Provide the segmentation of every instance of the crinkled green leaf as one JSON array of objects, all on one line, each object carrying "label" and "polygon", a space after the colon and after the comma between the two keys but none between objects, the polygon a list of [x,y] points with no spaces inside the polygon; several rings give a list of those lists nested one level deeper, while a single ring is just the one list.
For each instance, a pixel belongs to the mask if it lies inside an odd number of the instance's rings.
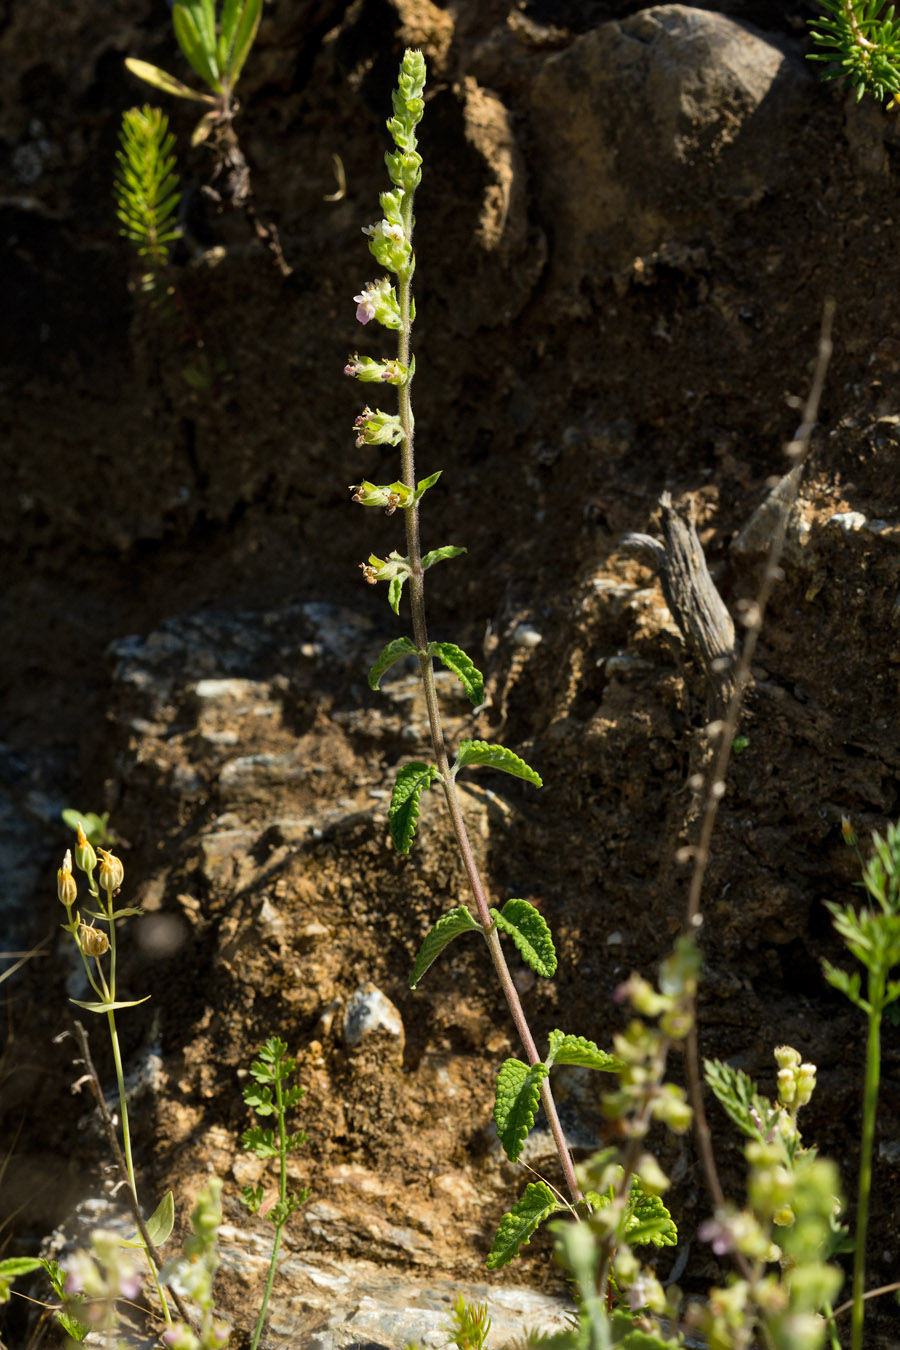
[{"label": "crinkled green leaf", "polygon": [[480,706],[484,698],[483,676],[465,652],[453,643],[430,642],[429,647],[429,654],[437,656],[441,663],[459,679],[471,703],[476,707]]},{"label": "crinkled green leaf", "polygon": [[426,554],[422,560],[422,564],[423,570],[426,570],[436,563],[443,560],[450,559],[462,555],[467,551],[465,547],[449,546],[443,546]]},{"label": "crinkled green leaf", "polygon": [[481,765],[498,769],[527,781],[538,787],[542,787],[542,778],[518,756],[511,751],[499,745],[479,740],[464,740],[460,744],[454,772],[469,765]]},{"label": "crinkled green leaf", "polygon": [[140,79],[165,93],[194,101],[211,102],[210,98],[193,90],[182,82],[153,64],[134,58],[125,58],[125,66]]},{"label": "crinkled green leaf", "polygon": [[509,1263],[524,1245],[528,1244],[533,1233],[548,1216],[565,1208],[544,1181],[528,1184],[523,1195],[511,1211],[506,1214],[501,1221],[486,1263],[487,1269],[496,1270]]},{"label": "crinkled green leaf", "polygon": [[540,1102],[540,1083],[548,1074],[547,1066],[542,1063],[530,1066],[516,1059],[508,1059],[502,1066],[497,1077],[495,1092],[494,1117],[499,1138],[510,1161],[517,1162],[528,1134],[532,1127]]},{"label": "crinkled green leaf", "polygon": [[399,616],[399,607],[403,586],[409,574],[405,572],[391,578],[389,585],[388,596],[390,606],[394,613]]},{"label": "crinkled green leaf", "polygon": [[677,1228],[668,1210],[659,1196],[647,1194],[643,1191],[638,1178],[633,1178],[625,1221],[624,1234],[626,1241],[633,1246],[652,1244],[658,1246],[676,1246],[678,1238]]},{"label": "crinkled green leaf", "polygon": [[623,1067],[623,1062],[607,1052],[600,1050],[594,1042],[586,1038],[568,1034],[557,1029],[550,1032],[549,1039],[549,1052],[546,1061],[548,1068],[554,1064],[572,1065],[596,1070],[616,1072]]},{"label": "crinkled green leaf", "polygon": [[523,959],[536,973],[546,978],[552,977],[557,967],[557,958],[549,927],[535,907],[524,899],[510,899],[504,906],[502,911],[491,908],[490,913],[497,927],[511,936]]},{"label": "crinkled green leaf", "polygon": [[409,978],[410,989],[414,989],[442,950],[459,934],[469,931],[481,931],[481,927],[465,906],[459,906],[450,911],[439,919],[426,936],[417,954],[412,972]]},{"label": "crinkled green leaf", "polygon": [[384,675],[398,660],[417,651],[415,644],[407,636],[390,642],[385,646],[368,674],[368,681],[370,689],[377,690]]},{"label": "crinkled green leaf", "polygon": [[408,853],[415,834],[421,796],[439,777],[438,770],[433,766],[414,761],[403,766],[398,772],[389,809],[389,823],[391,836],[397,850],[404,854]]}]

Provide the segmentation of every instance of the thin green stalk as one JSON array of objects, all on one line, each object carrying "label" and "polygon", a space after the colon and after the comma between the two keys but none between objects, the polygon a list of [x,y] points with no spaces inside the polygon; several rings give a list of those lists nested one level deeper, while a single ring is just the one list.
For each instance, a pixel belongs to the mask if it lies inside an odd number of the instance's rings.
[{"label": "thin green stalk", "polygon": [[[446,750],[431,656],[426,655],[428,648],[418,502],[414,501],[406,511],[407,556],[411,570],[409,582],[414,638],[417,647],[433,748],[458,846],[491,957],[512,1017],[531,1066],[541,1061],[491,917],[484,890],[473,855]],[[542,1101],[568,1188],[575,1204],[583,1197],[552,1094],[548,1078],[544,1078],[540,1088]],[[411,401],[410,380],[399,388],[399,413],[403,434],[401,444],[402,482],[414,491],[416,486],[414,456],[414,421]],[[398,296],[401,324],[398,334],[398,360],[408,368],[410,360],[411,317],[411,273],[410,269],[398,275]],[[405,193],[401,207],[406,236],[411,242],[413,225],[413,194]]]},{"label": "thin green stalk", "polygon": [[284,1120],[285,1114],[281,1077],[276,1077],[275,1084],[279,1145],[279,1212],[284,1216],[275,1224],[275,1234],[267,1279],[258,1319],[251,1344],[251,1350],[257,1350],[265,1321],[270,1295],[273,1288],[282,1233],[287,1216],[287,1179],[286,1160],[287,1152]]},{"label": "thin green stalk", "polygon": [[863,1112],[853,1271],[853,1303],[851,1319],[851,1350],[862,1350],[863,1342],[865,1275],[865,1254],[872,1176],[872,1162],[876,1113],[880,1076],[880,1029],[885,993],[885,975],[881,970],[870,972],[868,1029],[863,1104]]}]

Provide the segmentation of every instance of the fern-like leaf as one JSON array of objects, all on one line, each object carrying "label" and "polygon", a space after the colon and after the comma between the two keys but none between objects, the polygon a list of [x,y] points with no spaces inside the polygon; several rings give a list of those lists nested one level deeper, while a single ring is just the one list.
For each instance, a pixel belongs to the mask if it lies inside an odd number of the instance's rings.
[{"label": "fern-like leaf", "polygon": [[130,241],[149,269],[142,279],[143,290],[150,292],[155,289],[159,275],[168,263],[168,244],[180,236],[177,213],[180,197],[173,153],[174,137],[168,130],[168,118],[158,109],[145,104],[141,109],[133,108],[123,113],[114,189],[118,217],[121,223],[120,233]]},{"label": "fern-like leaf", "polygon": [[442,916],[435,924],[426,936],[417,954],[409,981],[410,988],[414,989],[443,949],[459,934],[469,931],[481,931],[480,926],[465,906],[459,906]]},{"label": "fern-like leaf", "polygon": [[501,912],[491,907],[490,913],[497,927],[512,938],[524,961],[538,974],[546,978],[552,977],[557,967],[557,958],[549,927],[535,907],[524,899],[513,899],[506,902]]},{"label": "fern-like leaf", "polygon": [[540,1101],[540,1084],[548,1074],[547,1066],[542,1063],[530,1066],[516,1059],[508,1059],[502,1066],[497,1076],[495,1092],[494,1117],[499,1139],[510,1161],[518,1161],[528,1134],[533,1126]]},{"label": "fern-like leaf", "polygon": [[549,1052],[546,1061],[548,1068],[554,1064],[570,1065],[603,1071],[616,1072],[624,1067],[623,1062],[607,1052],[600,1050],[594,1042],[586,1038],[565,1033],[557,1029],[552,1031],[549,1036]]},{"label": "fern-like leaf", "polygon": [[454,774],[461,768],[471,765],[481,765],[498,769],[527,781],[538,787],[542,786],[542,778],[515,753],[502,746],[479,740],[463,740],[460,744]]},{"label": "fern-like leaf", "polygon": [[496,1270],[509,1263],[524,1245],[528,1244],[533,1233],[546,1218],[564,1207],[544,1181],[528,1184],[523,1195],[510,1212],[505,1215],[501,1221],[486,1263],[487,1269]]},{"label": "fern-like leaf", "polygon": [[476,707],[480,706],[484,698],[484,687],[483,676],[465,652],[457,646],[451,643],[431,642],[429,646],[429,653],[438,657],[444,667],[452,672],[460,681],[470,702]]},{"label": "fern-like leaf", "polygon": [[407,854],[415,834],[419,813],[419,802],[422,795],[439,777],[438,770],[433,766],[414,761],[403,766],[398,772],[389,809],[389,824],[392,840],[400,853]]},{"label": "fern-like leaf", "polygon": [[778,1114],[777,1110],[768,1099],[759,1094],[754,1083],[747,1074],[719,1060],[704,1060],[704,1077],[725,1112],[744,1134],[755,1140],[765,1139]]}]

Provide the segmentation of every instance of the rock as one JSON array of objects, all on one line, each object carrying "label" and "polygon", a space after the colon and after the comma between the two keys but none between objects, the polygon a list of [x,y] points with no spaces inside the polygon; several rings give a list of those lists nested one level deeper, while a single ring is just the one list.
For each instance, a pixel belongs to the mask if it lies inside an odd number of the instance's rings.
[{"label": "rock", "polygon": [[607,277],[627,278],[637,257],[645,268],[660,249],[668,265],[686,271],[704,267],[703,253],[697,253],[697,234],[707,234],[718,213],[750,206],[784,180],[789,171],[790,125],[799,115],[813,81],[772,38],[726,16],[681,5],[660,5],[589,31],[544,62],[531,90],[531,115],[537,150],[534,168],[545,218],[553,220],[554,245],[550,265],[553,281],[567,292],[571,312],[586,313],[585,284]]},{"label": "rock", "polygon": [[351,1047],[358,1045],[368,1036],[380,1032],[392,1038],[398,1047],[400,1058],[405,1044],[405,1033],[401,1017],[397,1009],[373,983],[367,983],[351,995],[343,1018],[343,1031],[346,1044]]}]

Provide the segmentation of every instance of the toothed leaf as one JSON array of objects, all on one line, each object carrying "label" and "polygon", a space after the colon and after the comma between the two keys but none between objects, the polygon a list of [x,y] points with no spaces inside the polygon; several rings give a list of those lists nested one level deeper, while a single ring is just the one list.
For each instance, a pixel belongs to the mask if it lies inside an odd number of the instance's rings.
[{"label": "toothed leaf", "polygon": [[549,1051],[546,1061],[548,1067],[554,1064],[572,1065],[596,1070],[615,1072],[624,1067],[622,1061],[602,1050],[592,1041],[586,1038],[568,1034],[556,1029],[549,1034]]},{"label": "toothed leaf", "polygon": [[552,977],[557,967],[557,959],[549,927],[535,907],[524,899],[511,899],[504,906],[502,911],[491,908],[490,913],[497,927],[511,936],[523,959],[536,973],[546,978]]},{"label": "toothed leaf", "polygon": [[542,786],[542,778],[515,753],[502,746],[478,740],[463,740],[460,744],[454,773],[465,766],[474,765],[482,765],[498,769],[527,781],[538,787]]},{"label": "toothed leaf", "polygon": [[422,562],[423,570],[426,570],[436,563],[440,561],[453,558],[465,553],[467,551],[465,547],[449,546],[444,546],[428,553],[423,557]]},{"label": "toothed leaf", "polygon": [[503,1064],[497,1076],[495,1095],[494,1116],[499,1139],[510,1161],[518,1161],[540,1103],[540,1083],[549,1074],[546,1065],[539,1063],[530,1067],[518,1059],[509,1059]]},{"label": "toothed leaf", "polygon": [[444,666],[458,677],[470,702],[476,707],[480,706],[484,697],[483,677],[466,653],[452,643],[443,643],[431,642],[429,646],[429,653],[438,657]]},{"label": "toothed leaf", "polygon": [[524,1245],[528,1244],[533,1233],[546,1218],[564,1207],[546,1184],[542,1182],[528,1184],[523,1195],[510,1212],[505,1215],[501,1221],[486,1263],[487,1269],[496,1270],[509,1263]]},{"label": "toothed leaf", "polygon": [[381,679],[392,666],[406,655],[413,654],[417,651],[415,644],[408,638],[404,637],[394,640],[386,645],[370,670],[368,676],[368,682],[371,689],[376,691],[379,687]]},{"label": "toothed leaf", "polygon": [[641,1189],[639,1178],[634,1178],[632,1185],[624,1228],[625,1239],[632,1246],[651,1244],[657,1246],[677,1246],[678,1235],[677,1228],[669,1212],[659,1196],[647,1194]]},{"label": "toothed leaf", "polygon": [[450,911],[439,919],[426,936],[417,954],[412,972],[409,978],[410,989],[414,989],[440,953],[456,936],[469,931],[481,931],[481,927],[464,906],[459,906]]},{"label": "toothed leaf", "polygon": [[408,853],[415,834],[419,813],[419,801],[423,792],[429,788],[439,777],[438,770],[434,767],[421,762],[412,762],[405,765],[398,771],[393,790],[389,813],[390,833],[395,846],[403,855]]}]

